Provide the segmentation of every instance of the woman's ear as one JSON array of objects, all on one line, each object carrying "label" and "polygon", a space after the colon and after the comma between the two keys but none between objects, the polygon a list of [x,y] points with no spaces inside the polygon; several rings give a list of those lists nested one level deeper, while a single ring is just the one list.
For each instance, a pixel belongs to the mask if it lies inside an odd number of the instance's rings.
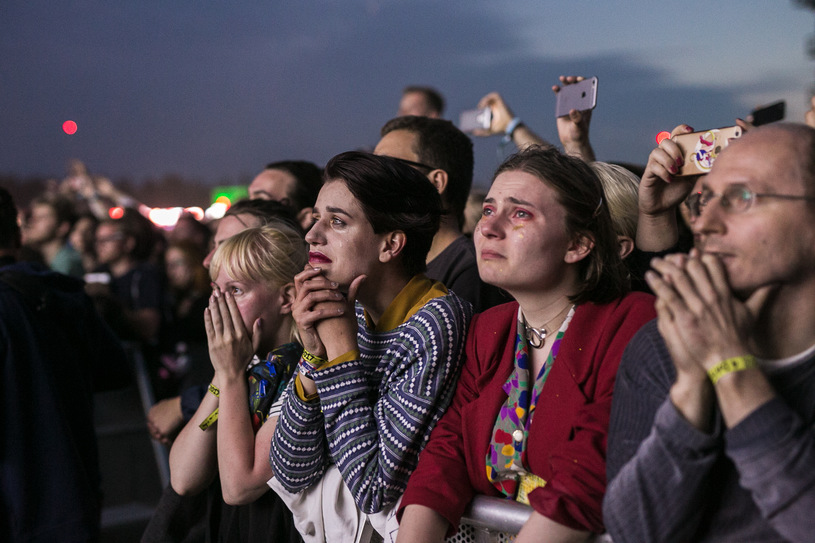
[{"label": "woman's ear", "polygon": [[292,311],[292,305],[296,296],[296,291],[294,282],[284,284],[279,290],[280,304],[280,314],[290,314]]},{"label": "woman's ear", "polygon": [[635,246],[635,242],[631,237],[622,235],[617,236],[621,259],[625,259],[633,250]]},{"label": "woman's ear", "polygon": [[404,232],[398,230],[385,234],[382,240],[382,245],[380,250],[379,259],[383,263],[391,261],[397,257],[403,250],[406,244],[406,236]]},{"label": "woman's ear", "polygon": [[578,235],[572,242],[564,258],[565,262],[570,263],[576,263],[588,256],[593,249],[595,244],[593,239],[585,235]]}]

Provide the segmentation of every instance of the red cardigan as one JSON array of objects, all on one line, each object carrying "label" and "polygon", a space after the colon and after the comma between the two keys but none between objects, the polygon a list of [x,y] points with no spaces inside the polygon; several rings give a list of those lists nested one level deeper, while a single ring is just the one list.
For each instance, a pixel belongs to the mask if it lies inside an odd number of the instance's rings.
[{"label": "red cardigan", "polygon": [[[633,293],[607,305],[583,304],[577,307],[538,402],[529,433],[524,463],[548,484],[529,493],[530,504],[537,512],[565,526],[599,533],[604,531],[601,506],[606,484],[605,463],[607,435],[614,382],[624,348],[641,326],[655,317],[653,295]],[[496,418],[507,396],[502,387],[513,370],[518,304],[513,302],[492,308],[474,317],[469,330],[465,352],[466,358],[452,404],[433,431],[402,498],[399,514],[410,504],[422,504],[436,511],[457,527],[464,510],[475,494],[502,496],[486,477],[486,455]]]}]

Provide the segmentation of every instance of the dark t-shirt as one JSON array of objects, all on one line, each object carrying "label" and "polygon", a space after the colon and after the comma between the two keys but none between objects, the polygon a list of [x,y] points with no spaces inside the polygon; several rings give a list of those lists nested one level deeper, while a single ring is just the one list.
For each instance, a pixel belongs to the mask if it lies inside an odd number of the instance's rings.
[{"label": "dark t-shirt", "polygon": [[474,244],[472,240],[462,235],[454,241],[427,265],[426,275],[430,278],[443,283],[447,288],[472,304],[474,312],[479,312],[499,304],[511,301],[511,297],[496,287],[487,284],[481,281],[478,271]]}]

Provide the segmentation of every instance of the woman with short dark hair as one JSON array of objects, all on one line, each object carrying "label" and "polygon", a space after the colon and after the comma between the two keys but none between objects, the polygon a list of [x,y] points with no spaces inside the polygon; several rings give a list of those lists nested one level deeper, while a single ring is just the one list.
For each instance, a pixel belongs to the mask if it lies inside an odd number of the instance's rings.
[{"label": "woman with short dark hair", "polygon": [[309,541],[322,541],[332,529],[337,540],[353,540],[369,519],[383,533],[381,522],[402,494],[430,432],[451,400],[471,311],[469,304],[423,274],[426,256],[439,223],[442,205],[437,191],[424,175],[389,158],[349,151],[334,158],[326,166],[324,183],[314,209],[314,225],[305,237],[310,245],[309,264],[296,278],[297,296],[292,310],[305,348],[299,373],[283,407],[270,455],[275,478],[270,484],[287,499],[303,536]]}]

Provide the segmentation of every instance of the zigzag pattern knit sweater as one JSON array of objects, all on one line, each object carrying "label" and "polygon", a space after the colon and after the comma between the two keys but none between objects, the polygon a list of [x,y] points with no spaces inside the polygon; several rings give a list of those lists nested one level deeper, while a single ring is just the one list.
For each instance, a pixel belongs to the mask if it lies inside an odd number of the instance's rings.
[{"label": "zigzag pattern knit sweater", "polygon": [[402,324],[389,331],[379,332],[367,326],[362,308],[357,304],[359,358],[316,371],[312,374],[320,400],[303,401],[294,389],[290,389],[275,431],[270,454],[273,471],[284,488],[291,492],[300,492],[320,480],[329,462],[335,462],[360,509],[366,513],[376,513],[395,502],[402,493],[433,428],[451,401],[460,367],[466,333],[472,311],[469,303],[451,293],[429,301]]}]

